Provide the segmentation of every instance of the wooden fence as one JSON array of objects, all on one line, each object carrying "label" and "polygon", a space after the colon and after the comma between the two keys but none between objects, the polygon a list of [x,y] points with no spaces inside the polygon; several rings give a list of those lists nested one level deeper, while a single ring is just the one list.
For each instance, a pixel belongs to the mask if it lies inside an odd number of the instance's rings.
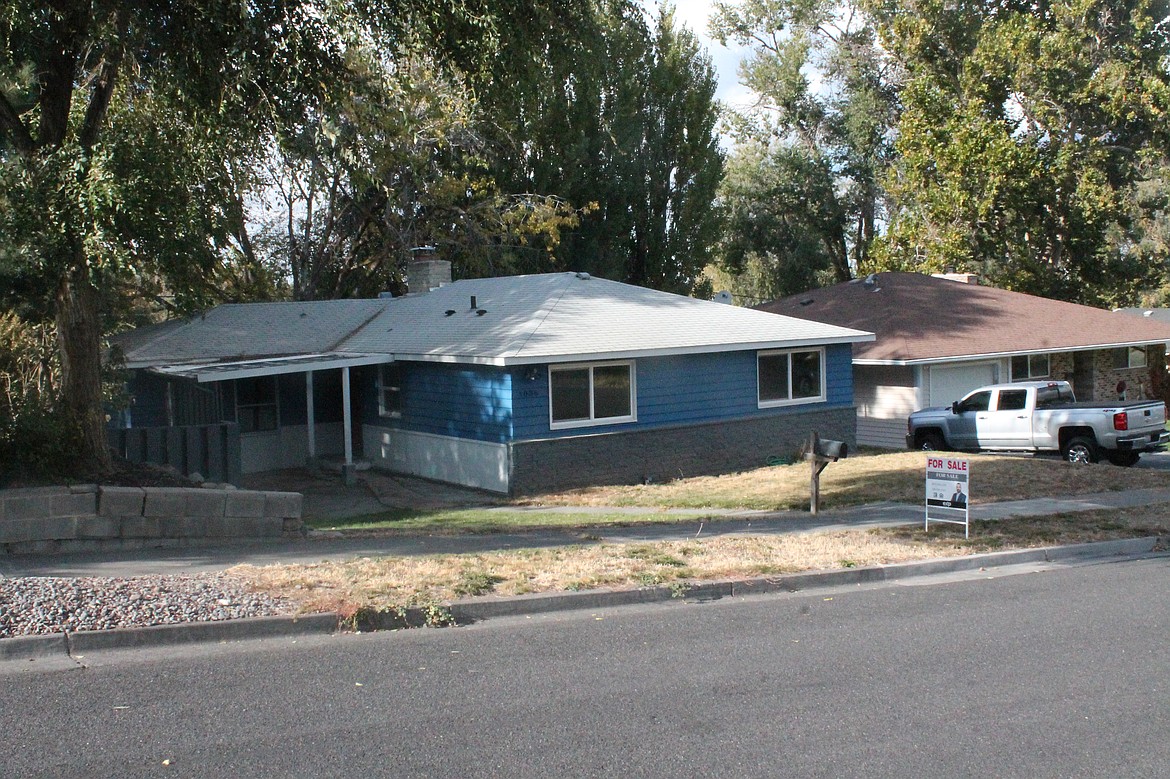
[{"label": "wooden fence", "polygon": [[241,460],[239,431],[237,423],[219,423],[210,425],[113,429],[108,431],[109,443],[114,453],[132,462],[174,467],[187,477],[196,472],[209,481],[236,483],[241,473]]}]

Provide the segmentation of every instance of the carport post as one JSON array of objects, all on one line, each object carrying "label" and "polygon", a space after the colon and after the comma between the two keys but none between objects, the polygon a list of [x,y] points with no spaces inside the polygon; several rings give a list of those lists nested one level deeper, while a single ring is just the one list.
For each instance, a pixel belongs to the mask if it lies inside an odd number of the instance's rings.
[{"label": "carport post", "polygon": [[315,421],[314,398],[314,375],[312,370],[305,372],[306,380],[307,434],[308,465],[313,466],[316,458],[315,441]]},{"label": "carport post", "polygon": [[343,412],[343,426],[345,461],[345,465],[351,467],[353,463],[352,446],[351,414],[350,403],[351,390],[350,385],[350,371],[348,366],[344,366],[342,370]]}]

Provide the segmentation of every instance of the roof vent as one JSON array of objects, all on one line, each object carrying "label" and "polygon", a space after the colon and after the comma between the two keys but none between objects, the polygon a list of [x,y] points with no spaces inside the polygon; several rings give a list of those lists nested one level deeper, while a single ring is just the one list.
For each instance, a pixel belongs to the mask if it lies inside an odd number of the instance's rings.
[{"label": "roof vent", "polygon": [[586,272],[578,272],[574,275],[579,279],[584,280],[591,280],[591,275]]},{"label": "roof vent", "polygon": [[477,309],[475,312],[477,316],[482,316],[486,315],[487,311],[488,310],[482,309]]}]

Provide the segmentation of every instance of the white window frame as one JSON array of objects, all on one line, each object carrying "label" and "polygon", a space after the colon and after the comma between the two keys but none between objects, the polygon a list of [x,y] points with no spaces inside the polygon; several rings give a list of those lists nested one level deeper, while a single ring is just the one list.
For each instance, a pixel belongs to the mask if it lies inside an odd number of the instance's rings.
[{"label": "white window frame", "polygon": [[[810,348],[797,348],[781,350],[770,350],[757,352],[756,366],[757,370],[757,400],[758,408],[768,408],[819,403],[825,402],[827,398],[826,383],[826,352],[823,346]],[[807,397],[793,398],[792,363],[792,354],[817,352],[819,363],[819,375],[820,381],[819,394],[814,397]],[[760,372],[759,367],[761,358],[787,355],[788,383],[788,398],[765,400],[761,398]]]},{"label": "white window frame", "polygon": [[[549,421],[551,430],[579,428],[632,423],[637,421],[637,385],[635,360],[585,363],[574,363],[554,365],[549,365],[548,376]],[[553,420],[553,378],[555,373],[566,371],[579,371],[587,368],[589,372],[589,404],[590,418],[560,421]],[[623,366],[628,368],[630,380],[630,414],[626,416],[595,418],[594,368]]]},{"label": "white window frame", "polygon": [[[1147,347],[1143,346],[1132,346],[1128,347],[1121,347],[1114,350],[1113,370],[1119,370],[1143,368],[1148,367],[1148,356]],[[1125,355],[1125,365],[1118,365],[1117,351],[1124,351]],[[1135,352],[1142,354],[1142,360],[1140,364],[1136,364],[1133,359]]]},{"label": "white window frame", "polygon": [[[1039,354],[1017,355],[1009,360],[1009,368],[1011,371],[1011,378],[1012,382],[1025,381],[1029,380],[1047,378],[1051,376],[1051,354]],[[1017,357],[1027,359],[1028,368],[1027,375],[1021,376],[1017,375],[1014,369],[1014,362]],[[1040,373],[1033,371],[1032,366],[1033,359],[1042,358],[1045,360],[1045,368],[1044,372]]]},{"label": "white window frame", "polygon": [[[402,366],[397,363],[386,363],[378,365],[377,384],[378,410],[380,418],[398,419],[402,417],[401,405],[402,397],[402,385],[401,378]],[[388,409],[385,400],[385,393],[387,386],[385,379],[385,371],[389,367],[399,372],[399,382],[395,388],[399,397],[399,406],[398,410]]]}]

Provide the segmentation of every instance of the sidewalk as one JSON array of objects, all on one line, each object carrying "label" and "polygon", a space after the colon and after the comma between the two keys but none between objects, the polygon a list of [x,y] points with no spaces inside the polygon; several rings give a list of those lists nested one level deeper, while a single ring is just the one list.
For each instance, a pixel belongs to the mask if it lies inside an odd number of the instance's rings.
[{"label": "sidewalk", "polygon": [[[576,530],[543,530],[502,534],[338,537],[311,536],[303,540],[245,543],[217,546],[86,553],[46,556],[0,556],[0,576],[122,577],[157,574],[183,574],[218,571],[237,564],[312,563],[361,557],[463,553],[587,544],[675,540],[730,535],[787,534],[914,525],[923,522],[922,505],[880,503],[845,509],[821,511],[816,517],[801,511],[707,511],[708,519],[666,524],[597,526]],[[1062,499],[1047,498],[976,505],[971,508],[972,520],[989,520],[1163,504],[1170,504],[1170,489],[1151,489],[1083,495]],[[631,523],[637,523],[639,515],[662,515],[660,510],[567,507],[555,508],[544,507],[538,510],[547,513],[629,513]],[[687,509],[677,512],[692,517],[699,512]]]}]

